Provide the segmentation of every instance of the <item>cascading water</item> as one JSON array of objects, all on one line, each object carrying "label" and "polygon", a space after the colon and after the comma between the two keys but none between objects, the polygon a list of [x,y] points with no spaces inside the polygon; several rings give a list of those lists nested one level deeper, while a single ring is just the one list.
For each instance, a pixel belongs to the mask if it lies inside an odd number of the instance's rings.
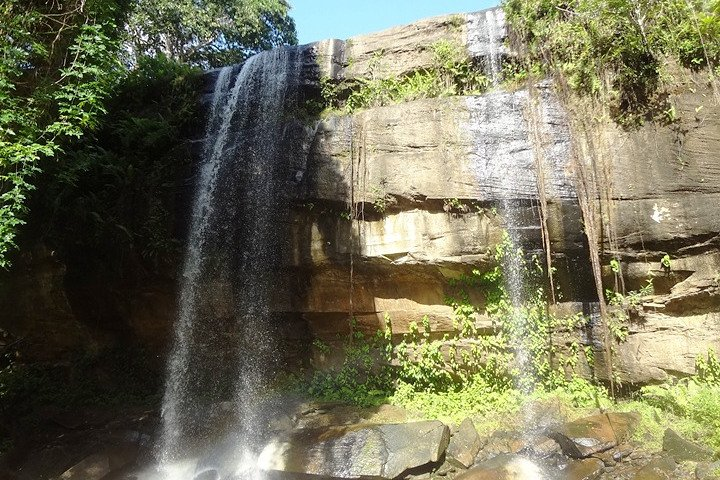
[{"label": "cascading water", "polygon": [[507,54],[507,50],[504,44],[504,39],[506,32],[504,11],[499,8],[493,8],[484,11],[468,14],[468,32],[467,45],[470,55],[476,58],[481,57],[485,59],[485,72],[489,78],[492,85],[497,85],[501,79],[502,56]]},{"label": "cascading water", "polygon": [[[484,194],[483,200],[496,201],[505,224],[510,251],[506,251],[503,260],[504,285],[511,305],[514,325],[515,365],[519,372],[515,382],[521,390],[529,390],[533,382],[530,353],[525,347],[529,334],[524,317],[524,309],[532,299],[526,281],[528,268],[519,248],[536,242],[542,237],[540,220],[529,203],[539,197],[539,178],[542,173],[544,194],[555,198],[574,197],[574,190],[562,174],[569,149],[569,135],[562,109],[545,83],[535,85],[535,97],[527,90],[512,92],[494,91],[481,96],[466,97],[465,103],[470,115],[469,121],[464,127],[474,139],[471,155],[475,157],[475,172],[479,184],[492,186]],[[472,55],[484,58],[485,71],[494,86],[501,81],[502,57],[509,54],[504,42],[506,31],[503,9],[490,9],[468,15],[468,49]]]},{"label": "cascading water", "polygon": [[[526,90],[513,93],[495,92],[479,96],[466,97],[466,105],[470,113],[470,122],[465,126],[474,139],[473,151],[476,177],[481,184],[493,186],[491,191],[483,192],[488,200],[495,201],[504,221],[508,239],[507,246],[511,248],[503,256],[503,268],[505,287],[513,315],[521,315],[523,306],[527,300],[525,280],[525,264],[523,256],[516,249],[524,244],[528,235],[539,227],[535,219],[528,217],[525,202],[535,194],[537,188],[532,149],[529,144],[527,123],[523,113],[529,101]],[[516,366],[520,373],[517,386],[523,388],[523,378],[529,370],[529,352],[522,348],[515,350]],[[518,338],[510,339],[514,345],[522,345],[522,318],[513,318]]]},{"label": "cascading water", "polygon": [[[162,430],[158,448],[159,471],[162,479],[192,479],[205,468],[215,469],[222,478],[253,477],[252,465],[245,465],[255,452],[258,431],[263,420],[258,401],[275,366],[275,351],[271,305],[284,238],[279,230],[288,222],[284,196],[289,175],[287,150],[281,145],[285,131],[284,110],[293,100],[299,83],[302,62],[300,48],[281,48],[253,56],[240,67],[226,67],[220,71],[215,85],[184,266],[173,349],[169,358],[167,380],[162,409]],[[204,465],[191,458],[201,449],[217,457],[218,448],[211,436],[218,409],[232,418],[223,424],[231,426],[216,465]]]}]

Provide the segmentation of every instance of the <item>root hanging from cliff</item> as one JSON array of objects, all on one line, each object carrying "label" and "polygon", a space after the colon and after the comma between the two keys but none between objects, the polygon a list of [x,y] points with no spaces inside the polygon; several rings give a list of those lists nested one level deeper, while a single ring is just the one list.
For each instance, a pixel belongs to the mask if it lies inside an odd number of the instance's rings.
[{"label": "root hanging from cliff", "polygon": [[[613,230],[613,205],[611,167],[611,162],[607,161],[605,153],[607,148],[602,139],[597,140],[594,133],[597,129],[597,117],[588,113],[607,110],[600,103],[591,100],[589,105],[580,99],[572,96],[568,89],[556,82],[559,97],[564,103],[569,114],[568,119],[571,131],[572,148],[571,161],[575,176],[576,191],[588,242],[588,250],[598,301],[602,326],[606,374],[610,385],[611,395],[615,399],[616,391],[616,381],[613,369],[613,337],[608,326],[609,316],[602,279],[602,254],[606,241],[610,251],[614,255],[618,253],[617,240]],[[624,291],[624,283],[620,270],[619,276],[621,287]]]},{"label": "root hanging from cliff", "polygon": [[[350,165],[351,169],[350,188],[350,197],[348,207],[351,225],[348,231],[349,239],[348,244],[350,249],[349,254],[349,306],[348,319],[350,331],[350,341],[352,343],[354,326],[354,278],[355,248],[362,249],[362,231],[365,219],[364,209],[366,194],[366,184],[367,168],[365,159],[366,143],[363,126],[356,127],[353,117],[351,115],[350,136]],[[362,188],[361,197],[362,201],[358,202],[356,195],[356,186]],[[353,225],[356,225],[356,235],[353,231]]]},{"label": "root hanging from cliff", "polygon": [[540,123],[538,119],[540,104],[536,88],[532,84],[529,88],[530,97],[527,112],[527,118],[531,136],[530,141],[533,151],[533,156],[535,164],[537,188],[539,203],[539,212],[541,231],[541,237],[545,254],[546,267],[549,284],[551,303],[555,304],[556,302],[551,244],[547,222],[548,214],[548,210],[546,192],[546,183],[544,167],[544,162],[545,154],[544,147],[546,139],[541,130]]},{"label": "root hanging from cliff", "polygon": [[609,318],[607,304],[604,297],[599,249],[602,244],[597,224],[598,214],[595,208],[595,201],[597,197],[596,182],[594,178],[588,180],[584,164],[580,159],[580,155],[577,151],[572,153],[576,179],[576,184],[579,204],[581,209],[586,234],[588,241],[588,248],[598,299],[603,328],[603,339],[605,350],[606,375],[609,379],[612,397],[615,398],[615,380],[613,372],[612,351],[611,343],[612,339],[608,325]]}]

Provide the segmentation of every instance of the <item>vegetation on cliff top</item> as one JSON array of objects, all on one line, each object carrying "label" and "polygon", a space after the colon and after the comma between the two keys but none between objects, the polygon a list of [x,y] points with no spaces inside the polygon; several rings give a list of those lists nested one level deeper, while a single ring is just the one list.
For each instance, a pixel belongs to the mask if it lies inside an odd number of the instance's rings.
[{"label": "vegetation on cliff top", "polygon": [[382,74],[387,62],[392,60],[383,56],[382,51],[377,52],[369,66],[368,77],[353,78],[335,83],[330,79],[322,79],[321,103],[310,109],[314,114],[323,111],[342,111],[350,113],[367,108],[371,108],[420,99],[459,95],[481,94],[487,90],[490,83],[478,64],[468,57],[464,47],[448,40],[439,40],[430,45],[433,60],[431,66],[400,76],[391,76],[387,77]]},{"label": "vegetation on cliff top", "polygon": [[586,95],[603,95],[603,100],[609,103],[613,117],[623,126],[635,126],[648,119],[661,117],[672,122],[673,112],[667,102],[668,91],[664,88],[670,75],[669,65],[676,64],[694,70],[705,70],[712,78],[720,74],[720,0],[571,0],[505,0],[503,5],[511,31],[513,47],[520,53],[520,68],[513,73],[523,76],[530,72],[552,74],[564,80],[572,91]]}]

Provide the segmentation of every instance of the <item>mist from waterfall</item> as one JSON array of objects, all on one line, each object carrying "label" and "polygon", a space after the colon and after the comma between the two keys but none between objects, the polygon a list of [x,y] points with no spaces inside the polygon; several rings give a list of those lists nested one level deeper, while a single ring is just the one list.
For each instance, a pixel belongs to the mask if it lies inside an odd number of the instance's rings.
[{"label": "mist from waterfall", "polygon": [[[252,472],[228,471],[238,468],[256,453],[257,431],[263,427],[260,399],[277,367],[271,308],[283,241],[279,229],[287,220],[283,203],[284,183],[288,175],[287,154],[281,147],[285,126],[285,108],[297,90],[301,68],[300,49],[288,47],[262,53],[250,58],[240,67],[225,67],[218,74],[210,107],[203,155],[196,183],[196,190],[179,295],[179,312],[175,326],[173,347],[169,356],[162,410],[162,432],[156,449],[161,479],[192,478],[206,468],[214,468],[223,478],[252,477]],[[216,460],[217,465],[186,465],[191,452],[213,441],[210,437],[218,434],[212,426],[220,414],[226,418],[222,425],[231,425],[228,438],[222,448],[224,458]]]}]

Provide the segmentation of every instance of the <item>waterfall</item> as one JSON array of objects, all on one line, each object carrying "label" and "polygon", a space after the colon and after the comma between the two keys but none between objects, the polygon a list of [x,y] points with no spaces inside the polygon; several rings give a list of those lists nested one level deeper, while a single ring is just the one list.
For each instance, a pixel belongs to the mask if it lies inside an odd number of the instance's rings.
[{"label": "waterfall", "polygon": [[493,8],[479,12],[467,14],[468,28],[466,44],[471,57],[483,57],[485,61],[485,72],[493,86],[497,86],[501,80],[502,62],[502,56],[507,54],[507,49],[504,44],[506,32],[504,11],[500,8]]},{"label": "waterfall", "polygon": [[[540,196],[538,190],[542,183],[543,195],[553,198],[575,198],[574,188],[563,175],[570,148],[564,113],[547,82],[540,82],[529,89],[510,92],[495,90],[480,96],[465,97],[465,104],[469,113],[469,121],[462,126],[471,136],[471,155],[478,184],[488,186],[480,194],[480,200],[495,202],[503,218],[508,244],[514,251],[506,252],[502,260],[504,286],[511,308],[513,337],[509,340],[515,347],[516,386],[525,392],[531,390],[534,378],[531,354],[526,347],[528,334],[527,307],[533,302],[535,288],[527,284],[528,268],[522,254],[527,254],[527,245],[542,245],[541,221],[533,211],[532,205]],[[510,53],[504,43],[506,32],[504,11],[496,8],[474,13],[468,15],[467,47],[472,56],[481,57],[485,70],[493,85],[497,86],[501,80],[502,58]]]},{"label": "waterfall", "polygon": [[[539,236],[539,224],[527,207],[528,201],[537,195],[537,181],[533,153],[529,140],[529,128],[525,113],[529,103],[528,91],[512,92],[494,92],[479,96],[466,97],[465,103],[470,114],[470,120],[464,127],[472,137],[472,155],[475,175],[479,184],[491,186],[481,199],[497,203],[499,212],[502,216],[510,245],[513,251],[508,251],[503,257],[504,286],[512,307],[513,321],[519,327],[523,325],[522,310],[528,300],[524,258],[516,249],[526,244],[528,237]],[[519,372],[516,381],[518,387],[523,388],[523,379],[531,370],[529,353],[523,347],[515,350],[515,365]],[[511,338],[511,344],[523,345],[522,332],[518,331],[518,338]]]},{"label": "waterfall", "polygon": [[272,303],[284,238],[279,230],[287,224],[286,183],[289,176],[288,161],[289,154],[282,141],[285,133],[285,107],[295,99],[302,64],[300,48],[281,48],[251,57],[240,67],[226,67],[221,70],[216,81],[208,119],[203,157],[199,172],[181,283],[174,341],[167,368],[167,379],[162,408],[162,429],[157,448],[159,467],[163,479],[190,479],[208,465],[188,466],[186,460],[192,451],[212,443],[213,423],[219,413],[231,417],[231,439],[225,448],[228,452],[219,462],[227,466],[209,466],[218,470],[235,469],[222,475],[239,475],[237,469],[242,461],[253,454],[257,433],[263,427],[260,397],[276,367],[276,347],[273,343]]}]

